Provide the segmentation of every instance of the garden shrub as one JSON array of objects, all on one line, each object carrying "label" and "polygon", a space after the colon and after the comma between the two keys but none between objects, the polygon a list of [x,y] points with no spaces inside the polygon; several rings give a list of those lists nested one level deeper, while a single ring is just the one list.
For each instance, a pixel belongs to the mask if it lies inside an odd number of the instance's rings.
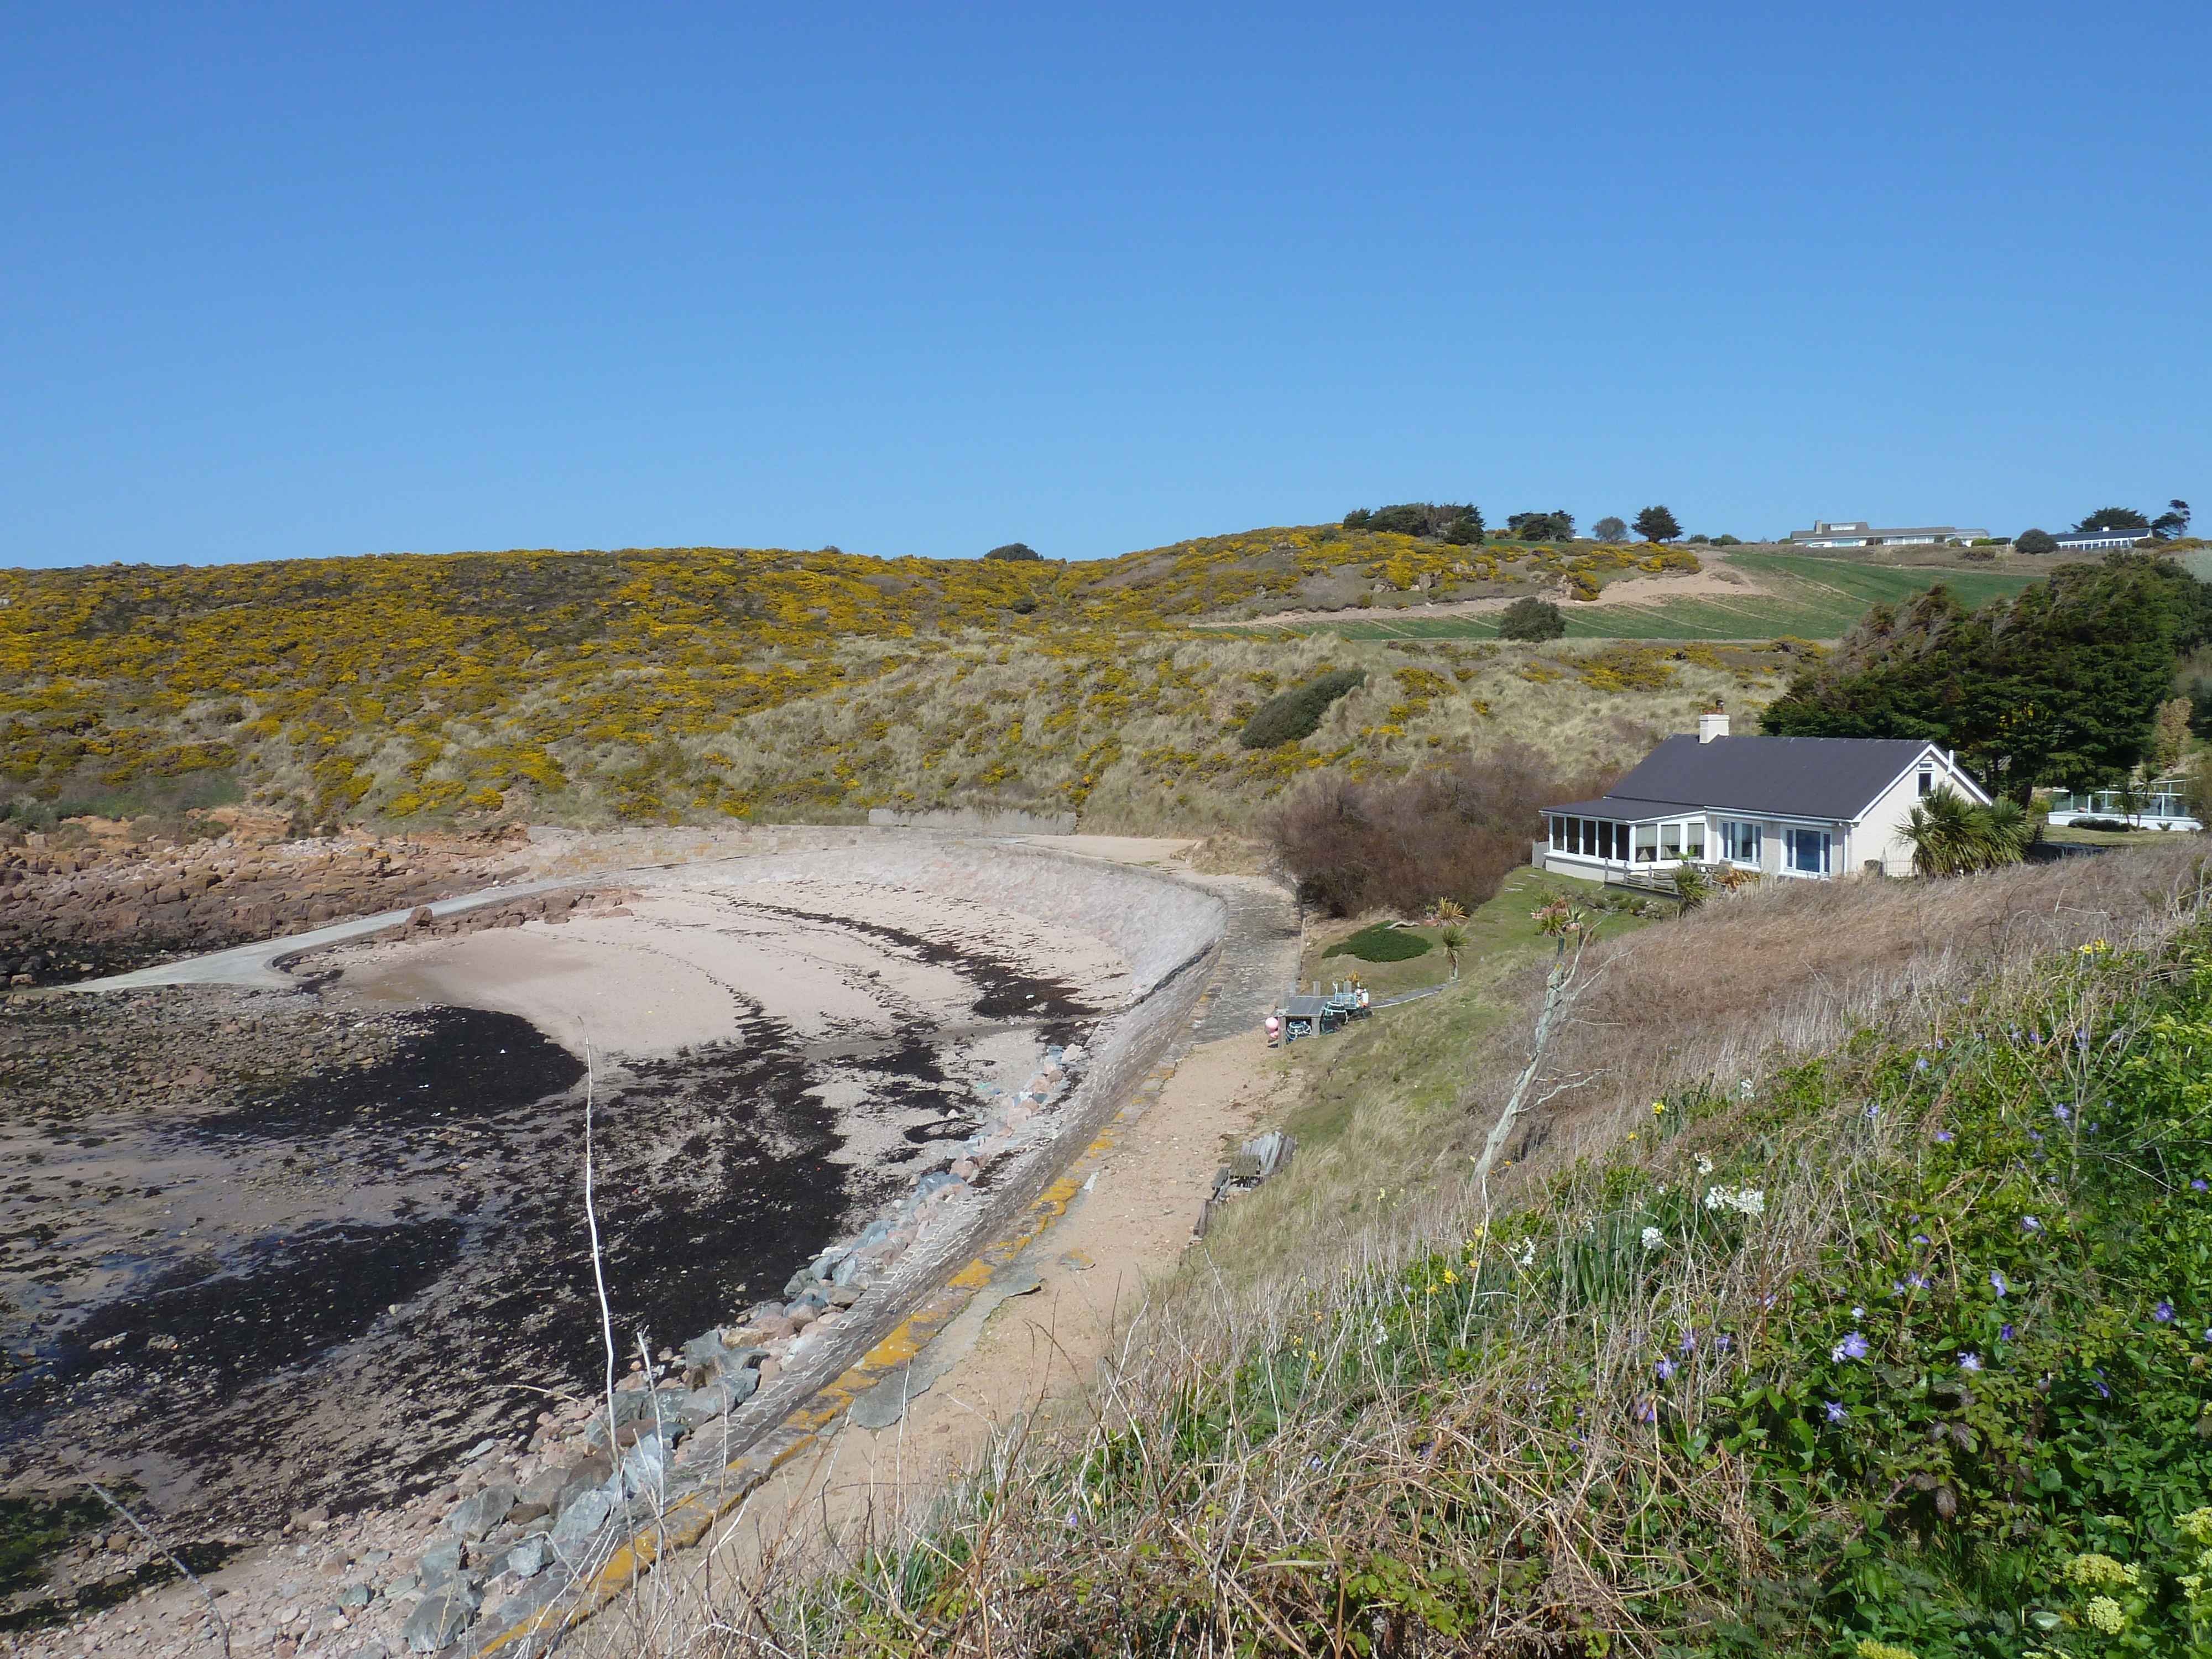
[{"label": "garden shrub", "polygon": [[1323,958],[1346,954],[1370,963],[1384,963],[1413,959],[1430,952],[1432,942],[1418,933],[1395,927],[1386,922],[1364,928],[1325,950]]},{"label": "garden shrub", "polygon": [[1264,749],[1302,739],[1316,732],[1330,705],[1364,683],[1366,677],[1364,669],[1340,669],[1327,672],[1269,698],[1245,721],[1238,737],[1241,745],[1247,750]]}]

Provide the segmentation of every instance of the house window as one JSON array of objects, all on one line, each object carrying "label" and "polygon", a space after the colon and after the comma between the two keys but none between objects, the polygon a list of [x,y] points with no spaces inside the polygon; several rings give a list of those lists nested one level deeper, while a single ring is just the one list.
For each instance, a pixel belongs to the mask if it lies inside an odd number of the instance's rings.
[{"label": "house window", "polygon": [[1917,771],[1917,793],[1919,797],[1925,798],[1932,793],[1934,787],[1934,776],[1932,768],[1924,766]]},{"label": "house window", "polygon": [[1658,826],[1652,824],[1636,825],[1634,830],[1634,859],[1636,862],[1647,863],[1655,861],[1658,845]]},{"label": "house window", "polygon": [[1827,875],[1831,868],[1832,836],[1826,831],[1792,828],[1784,828],[1784,868],[1795,873],[1812,875]]},{"label": "house window", "polygon": [[1705,857],[1705,824],[1701,820],[1689,823],[1684,827],[1684,855],[1692,860],[1702,860]]},{"label": "house window", "polygon": [[1661,828],[1661,850],[1663,860],[1669,862],[1678,862],[1681,857],[1681,841],[1682,825],[1669,823]]},{"label": "house window", "polygon": [[1761,827],[1757,822],[1723,820],[1719,826],[1722,857],[1732,863],[1753,867],[1759,866],[1761,855]]}]

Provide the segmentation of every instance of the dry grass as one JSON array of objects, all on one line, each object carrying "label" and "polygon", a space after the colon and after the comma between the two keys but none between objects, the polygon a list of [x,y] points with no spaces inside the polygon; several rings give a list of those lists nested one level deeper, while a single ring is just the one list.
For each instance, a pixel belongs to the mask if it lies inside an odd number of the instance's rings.
[{"label": "dry grass", "polygon": [[[1817,1110],[1781,1119],[1765,1098],[1710,1109],[1676,1136],[1656,1137],[1649,1099],[1712,1081],[1730,1086],[1867,1030],[1906,1043],[1946,1028],[1965,1000],[1985,1014],[2039,997],[2107,1008],[2127,992],[2073,947],[2094,940],[2157,956],[2204,908],[2195,847],[2168,845],[1946,884],[1794,885],[1733,900],[1609,945],[1547,1074],[1602,1073],[1541,1119],[1493,1215],[1449,1171],[1486,1128],[1500,1077],[1525,1058],[1517,1038],[1480,1043],[1477,1069],[1456,1080],[1458,1139],[1391,1133],[1363,1101],[1335,1140],[1382,1184],[1404,1182],[1404,1201],[1334,1218],[1302,1201],[1292,1176],[1231,1211],[1202,1260],[1139,1314],[1073,1424],[1003,1440],[957,1490],[917,1495],[915,1510],[795,1540],[744,1585],[706,1585],[673,1562],[592,1636],[595,1651],[706,1654],[1559,1653],[1601,1632],[1626,1651],[1649,1650],[1668,1627],[1731,1615],[1755,1582],[1788,1571],[1769,1557],[1743,1461],[1692,1456],[1647,1425],[1652,1359],[1686,1329],[1736,1331],[1741,1347],[1685,1370],[1668,1395],[1684,1421],[1741,1378],[1735,1356],[1759,1346],[1782,1287],[1847,1231],[1846,1218],[1879,1188],[1914,1126],[1857,1110],[1856,1059],[1832,1057]],[[1691,1182],[1704,1155],[1763,1188],[1768,1215],[1754,1236],[1689,1213],[1682,1227],[1717,1229],[1700,1249],[1641,1253],[1618,1183]],[[1298,1242],[1256,1275],[1215,1270],[1257,1231]],[[1379,1081],[1405,1054],[1371,1044],[1364,1062]],[[1492,992],[1517,1010],[1526,987]]]}]

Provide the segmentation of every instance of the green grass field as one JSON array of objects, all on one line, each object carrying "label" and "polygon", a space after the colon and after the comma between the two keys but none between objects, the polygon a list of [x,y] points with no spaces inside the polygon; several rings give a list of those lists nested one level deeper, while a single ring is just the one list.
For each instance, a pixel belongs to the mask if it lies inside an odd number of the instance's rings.
[{"label": "green grass field", "polygon": [[[1738,599],[1717,596],[1669,600],[1644,607],[1564,608],[1570,637],[1683,640],[1761,640],[1785,636],[1834,640],[1850,629],[1875,603],[1894,604],[1942,581],[1970,605],[2018,592],[2042,574],[2033,569],[1970,570],[1895,567],[1797,555],[1758,553],[1736,555],[1727,562],[1770,591]],[[1348,613],[1346,621],[1298,624],[1285,632],[1330,632],[1347,640],[1428,640],[1497,637],[1491,617],[1424,617],[1410,611],[1401,614]]]}]

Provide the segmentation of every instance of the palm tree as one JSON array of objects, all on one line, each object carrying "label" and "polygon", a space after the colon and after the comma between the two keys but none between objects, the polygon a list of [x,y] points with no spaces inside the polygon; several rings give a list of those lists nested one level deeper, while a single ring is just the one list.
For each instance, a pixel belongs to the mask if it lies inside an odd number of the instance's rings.
[{"label": "palm tree", "polygon": [[1911,810],[1902,833],[1912,849],[1915,871],[1923,876],[1960,875],[2020,862],[2035,836],[2035,823],[2018,804],[2006,799],[1987,807],[1976,805],[1947,785],[1935,790]]},{"label": "palm tree", "polygon": [[1704,872],[1692,860],[1682,860],[1673,872],[1673,882],[1676,890],[1678,918],[1699,907],[1711,894],[1711,883]]},{"label": "palm tree", "polygon": [[1468,935],[1465,929],[1455,923],[1447,922],[1439,933],[1439,941],[1446,952],[1450,969],[1450,978],[1455,981],[1458,976],[1460,953],[1468,945]]}]

